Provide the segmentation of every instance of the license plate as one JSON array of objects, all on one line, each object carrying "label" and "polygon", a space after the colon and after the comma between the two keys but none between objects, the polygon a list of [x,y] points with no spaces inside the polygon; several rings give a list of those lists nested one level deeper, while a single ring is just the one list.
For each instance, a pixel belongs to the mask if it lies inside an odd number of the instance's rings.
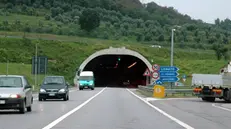
[{"label": "license plate", "polygon": [[5,100],[0,100],[0,104],[5,104]]},{"label": "license plate", "polygon": [[54,93],[50,93],[49,96],[55,96],[55,94]]}]

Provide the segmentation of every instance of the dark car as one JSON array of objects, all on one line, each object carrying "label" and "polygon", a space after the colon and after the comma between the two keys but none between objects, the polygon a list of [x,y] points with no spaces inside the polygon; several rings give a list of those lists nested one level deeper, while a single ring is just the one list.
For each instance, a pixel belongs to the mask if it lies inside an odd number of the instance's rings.
[{"label": "dark car", "polygon": [[46,76],[43,81],[43,82],[40,87],[39,96],[38,94],[39,101],[45,100],[48,99],[63,99],[65,101],[69,100],[69,83],[67,82],[66,81],[64,77],[62,76]]},{"label": "dark car", "polygon": [[26,77],[18,75],[0,75],[0,110],[17,109],[22,113],[24,114],[26,110],[31,113],[32,109],[33,98],[32,93],[32,87],[29,83]]}]

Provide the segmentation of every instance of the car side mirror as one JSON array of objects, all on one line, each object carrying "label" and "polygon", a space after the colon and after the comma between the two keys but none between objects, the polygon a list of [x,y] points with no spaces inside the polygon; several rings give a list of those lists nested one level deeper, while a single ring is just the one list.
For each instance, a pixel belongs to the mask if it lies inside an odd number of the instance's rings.
[{"label": "car side mirror", "polygon": [[71,86],[70,85],[67,81],[66,84],[67,86]]}]

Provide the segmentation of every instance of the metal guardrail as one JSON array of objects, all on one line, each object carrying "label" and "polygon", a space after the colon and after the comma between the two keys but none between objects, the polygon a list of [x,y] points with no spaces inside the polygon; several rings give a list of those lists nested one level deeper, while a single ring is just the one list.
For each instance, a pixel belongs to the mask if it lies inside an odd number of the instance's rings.
[{"label": "metal guardrail", "polygon": [[[183,96],[187,96],[187,94],[190,95],[188,94],[193,95],[195,95],[193,93],[193,89],[165,89],[165,96],[172,95],[173,96],[179,94],[183,94]],[[138,88],[139,90],[148,92],[152,94],[153,94],[153,88],[152,87],[144,86],[138,86]]]}]

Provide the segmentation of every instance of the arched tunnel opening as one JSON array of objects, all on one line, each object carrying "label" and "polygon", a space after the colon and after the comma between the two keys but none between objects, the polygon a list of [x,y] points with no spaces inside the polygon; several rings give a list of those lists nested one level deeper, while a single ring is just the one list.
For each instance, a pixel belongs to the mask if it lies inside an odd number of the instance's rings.
[{"label": "arched tunnel opening", "polygon": [[93,59],[84,67],[83,71],[92,71],[94,72],[95,80],[95,86],[98,87],[106,86],[111,87],[136,87],[139,85],[145,85],[146,83],[146,78],[143,74],[147,67],[145,63],[140,59],[134,56],[126,55],[102,55]]}]

